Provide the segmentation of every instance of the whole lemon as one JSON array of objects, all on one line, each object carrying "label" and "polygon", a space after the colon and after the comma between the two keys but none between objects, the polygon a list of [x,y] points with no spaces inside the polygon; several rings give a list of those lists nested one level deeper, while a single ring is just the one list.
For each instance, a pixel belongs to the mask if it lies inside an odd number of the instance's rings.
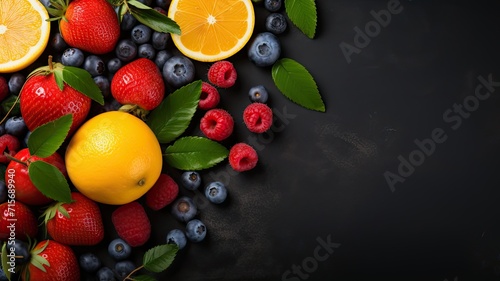
[{"label": "whole lemon", "polygon": [[121,205],[134,201],[143,195],[152,187],[159,177],[162,169],[162,153],[160,145],[156,137],[149,127],[140,119],[128,113],[119,111],[109,111],[98,115],[88,120],[75,132],[68,145],[65,156],[66,166],[69,178],[75,187],[86,196],[95,201],[106,204],[115,205]]}]

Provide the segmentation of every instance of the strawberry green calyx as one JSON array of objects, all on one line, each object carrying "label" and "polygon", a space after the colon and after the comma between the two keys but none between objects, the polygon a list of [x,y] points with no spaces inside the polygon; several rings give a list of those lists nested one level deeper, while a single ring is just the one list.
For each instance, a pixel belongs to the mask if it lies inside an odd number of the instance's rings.
[{"label": "strawberry green calyx", "polygon": [[50,5],[47,9],[48,13],[52,16],[49,20],[50,21],[63,20],[67,21],[67,20],[64,15],[69,4],[69,0],[50,0]]},{"label": "strawberry green calyx", "polygon": [[141,106],[130,104],[127,104],[123,105],[117,110],[129,113],[145,121],[148,118],[146,118],[149,113],[149,111],[140,107]]}]

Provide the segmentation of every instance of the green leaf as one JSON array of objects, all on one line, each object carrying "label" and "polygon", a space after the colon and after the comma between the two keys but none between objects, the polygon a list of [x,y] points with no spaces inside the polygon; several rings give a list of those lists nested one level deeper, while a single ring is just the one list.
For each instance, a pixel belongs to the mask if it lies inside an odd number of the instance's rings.
[{"label": "green leaf", "polygon": [[28,139],[27,145],[31,155],[35,155],[43,158],[48,157],[55,153],[59,148],[62,144],[67,136],[73,121],[72,114],[67,114],[55,120],[38,127],[32,132]]},{"label": "green leaf", "polygon": [[63,78],[64,82],[76,90],[87,96],[102,105],[104,105],[104,98],[101,91],[93,79],[89,72],[83,69],[76,67],[69,66],[65,66],[62,71]]},{"label": "green leaf", "polygon": [[[180,35],[181,31],[179,25],[174,21],[165,15],[149,7],[144,5],[147,8],[142,8],[143,4],[137,1],[129,1],[129,12],[141,23],[151,28],[156,31],[161,32],[168,33],[172,33]],[[140,3],[134,5],[135,2]]]},{"label": "green leaf", "polygon": [[156,281],[157,279],[149,275],[137,275],[139,276],[134,276],[133,279],[135,281]]},{"label": "green leaf", "polygon": [[7,242],[4,242],[1,249],[1,264],[3,271],[5,274],[8,280],[11,280],[11,273],[9,270],[10,266],[8,263],[9,259],[7,255],[8,255],[7,250]]},{"label": "green leaf", "polygon": [[68,183],[66,179],[62,173],[56,167],[51,164],[47,163],[43,161],[34,161],[29,164],[28,169],[28,173],[31,180],[37,189],[43,194],[48,197],[60,202],[69,203],[72,201],[70,188]]},{"label": "green leaf", "polygon": [[179,248],[174,244],[165,244],[163,245],[156,246],[150,249],[144,254],[143,261],[143,265],[146,270],[157,273],[163,271],[169,267],[173,261]]},{"label": "green leaf", "polygon": [[322,112],[325,112],[325,106],[318,89],[316,83],[311,75],[304,66],[294,60],[287,58],[283,58],[275,63],[272,68],[272,77],[279,90],[289,99],[305,108]]},{"label": "green leaf", "polygon": [[177,140],[171,145],[166,148],[164,156],[167,163],[169,166],[182,170],[200,170],[209,168],[224,160],[228,156],[229,150],[219,143],[203,137],[190,136],[184,137]]},{"label": "green leaf", "polygon": [[201,91],[202,82],[199,80],[191,83],[183,87],[168,95],[157,108],[151,111],[148,117],[147,124],[152,130],[154,132],[160,143],[167,143],[172,141],[184,133],[197,109]]},{"label": "green leaf", "polygon": [[317,12],[316,7],[315,0],[285,0],[285,10],[289,18],[295,26],[296,26],[307,36],[312,39],[315,35],[317,23]]},{"label": "green leaf", "polygon": [[55,80],[57,85],[59,89],[59,90],[63,91],[64,87],[64,83],[63,74],[62,68],[57,68],[59,69],[55,69],[53,73],[54,73]]}]

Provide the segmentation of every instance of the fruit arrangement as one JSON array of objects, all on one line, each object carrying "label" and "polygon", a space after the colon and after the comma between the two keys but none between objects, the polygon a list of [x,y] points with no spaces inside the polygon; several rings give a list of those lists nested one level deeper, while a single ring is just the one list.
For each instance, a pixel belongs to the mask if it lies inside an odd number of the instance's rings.
[{"label": "fruit arrangement", "polygon": [[[232,59],[233,55],[246,56],[256,67],[270,70],[278,90],[293,102],[308,109],[323,112],[325,108],[313,78],[301,64],[282,55],[279,37],[286,31],[288,18],[308,37],[313,38],[316,25],[316,8],[313,0],[222,1],[218,0],[27,0],[20,7],[2,3],[0,14],[0,39],[12,45],[0,51],[0,100],[3,119],[0,125],[0,163],[4,176],[0,183],[0,238],[2,245],[0,280],[77,280],[94,277],[100,280],[154,280],[155,274],[166,270],[188,243],[202,243],[210,228],[201,218],[192,194],[199,191],[211,203],[223,206],[230,194],[230,188],[219,181],[204,182],[202,172],[225,162],[236,172],[250,171],[258,165],[259,157],[255,148],[235,136],[235,113],[222,106],[224,94],[234,88],[240,78]],[[248,104],[241,114],[244,126],[251,134],[262,134],[271,129],[274,120],[273,111],[268,104],[271,95],[263,85],[257,85],[247,90]],[[164,233],[165,243],[152,245],[151,237],[156,227],[150,222],[149,213],[162,212],[178,221],[179,227]],[[266,14],[265,32],[255,33],[255,8]],[[111,262],[88,250],[94,247],[106,248]],[[8,10],[23,19],[21,23],[4,16]],[[141,254],[142,260],[133,259],[134,254]]]}]

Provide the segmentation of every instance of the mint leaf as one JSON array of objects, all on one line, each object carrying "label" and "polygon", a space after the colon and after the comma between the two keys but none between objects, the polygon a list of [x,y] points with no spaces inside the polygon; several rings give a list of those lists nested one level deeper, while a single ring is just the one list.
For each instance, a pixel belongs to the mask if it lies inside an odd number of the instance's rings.
[{"label": "mint leaf", "polygon": [[11,272],[9,271],[10,265],[8,264],[9,260],[7,250],[7,242],[4,242],[1,249],[1,264],[3,271],[9,281],[11,278]]},{"label": "mint leaf", "polygon": [[72,114],[67,114],[55,120],[38,127],[32,132],[28,139],[28,148],[31,155],[35,155],[43,158],[48,157],[55,153],[63,143],[69,131],[73,121]]},{"label": "mint leaf", "polygon": [[217,142],[216,142],[204,137],[188,136],[190,137],[184,137],[177,140],[171,145],[166,148],[164,156],[167,163],[169,166],[182,170],[200,170],[209,168],[224,160],[228,156],[229,150]]},{"label": "mint leaf", "polygon": [[168,17],[161,13],[139,2],[139,1],[130,0],[127,2],[129,5],[129,12],[140,22],[156,31],[161,32],[168,33],[172,33],[180,35],[181,31],[179,25],[174,21]]},{"label": "mint leaf", "polygon": [[272,77],[279,90],[289,99],[305,108],[322,112],[325,112],[325,106],[321,97],[315,81],[306,68],[299,63],[289,58],[283,58],[275,63],[272,68]]},{"label": "mint leaf", "polygon": [[137,281],[155,281],[158,280],[153,277],[149,275],[137,275],[139,276],[134,276],[132,280]]},{"label": "mint leaf", "polygon": [[316,7],[315,0],[285,0],[285,10],[288,16],[294,25],[298,27],[305,35],[312,39],[314,38],[316,30],[317,22],[317,12]]},{"label": "mint leaf", "polygon": [[144,254],[143,261],[143,265],[146,270],[157,273],[163,271],[169,267],[173,261],[179,248],[174,244],[165,244],[163,245],[155,246],[149,250]]},{"label": "mint leaf", "polygon": [[158,107],[151,111],[148,117],[147,124],[152,130],[154,132],[160,143],[167,143],[172,141],[181,135],[187,128],[193,116],[196,111],[201,93],[202,82],[198,80],[183,87],[168,95],[161,103]]},{"label": "mint leaf", "polygon": [[68,66],[64,66],[62,73],[63,79],[66,84],[97,102],[102,105],[104,105],[104,99],[101,91],[93,79],[89,72],[83,69],[76,67]]},{"label": "mint leaf", "polygon": [[62,173],[56,167],[51,164],[39,160],[30,163],[28,167],[28,173],[31,180],[37,189],[43,194],[48,197],[60,202],[69,203],[72,201],[70,188],[66,179]]}]

